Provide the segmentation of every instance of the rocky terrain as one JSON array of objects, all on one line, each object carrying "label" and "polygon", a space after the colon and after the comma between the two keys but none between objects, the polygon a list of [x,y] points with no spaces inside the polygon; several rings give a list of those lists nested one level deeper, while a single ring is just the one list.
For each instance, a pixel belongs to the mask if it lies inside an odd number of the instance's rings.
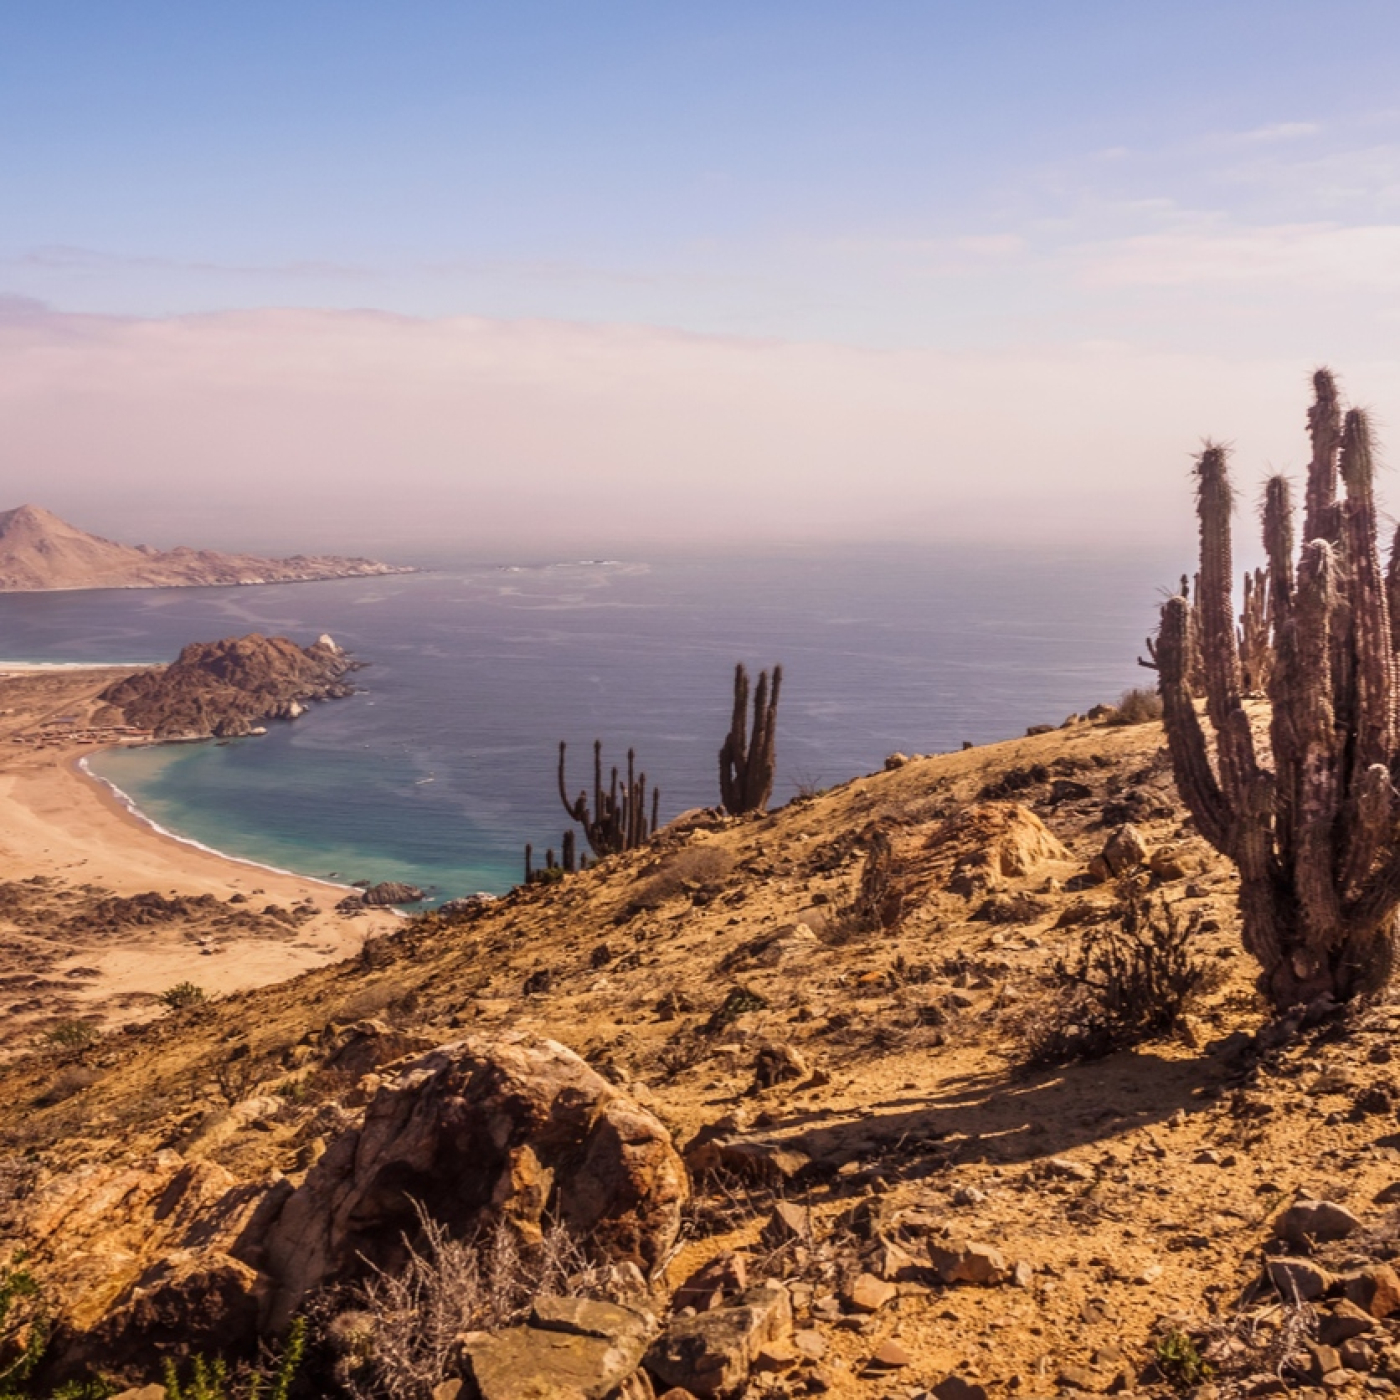
[{"label": "rocky terrain", "polygon": [[[1400,1383],[1400,1098],[1392,1054],[1400,1007],[1388,994],[1344,1014],[1322,1004],[1277,1023],[1254,994],[1252,963],[1239,951],[1234,875],[1197,835],[1176,800],[1158,726],[1080,723],[1014,742],[905,762],[757,819],[688,813],[640,849],[563,880],[411,920],[351,961],[253,992],[194,1002],[79,1047],[44,1040],[0,1070],[0,1235],[25,1261],[53,1318],[52,1375],[96,1366],[134,1386],[158,1379],[163,1359],[252,1355],[255,1340],[308,1318],[307,1392],[453,1397],[834,1395],[884,1400],[1090,1393],[1382,1393]],[[1142,893],[1175,913],[1194,972],[1185,1008],[1143,1042],[1098,1059],[1073,1059],[1079,1027],[1065,1022],[1086,937],[1116,928]],[[458,1300],[427,1319],[424,1298]]]},{"label": "rocky terrain", "polygon": [[251,635],[185,646],[173,664],[136,673],[103,690],[98,698],[118,711],[127,725],[150,731],[156,738],[235,737],[250,734],[266,719],[296,719],[309,702],[349,696],[354,689],[344,678],[359,665],[327,635],[305,649],[286,639]]},{"label": "rocky terrain", "polygon": [[362,558],[298,555],[283,560],[181,547],[164,551],[147,546],[126,546],[77,529],[41,507],[26,505],[0,513],[0,591],[24,591],[238,585],[295,582],[413,572],[409,569]]}]

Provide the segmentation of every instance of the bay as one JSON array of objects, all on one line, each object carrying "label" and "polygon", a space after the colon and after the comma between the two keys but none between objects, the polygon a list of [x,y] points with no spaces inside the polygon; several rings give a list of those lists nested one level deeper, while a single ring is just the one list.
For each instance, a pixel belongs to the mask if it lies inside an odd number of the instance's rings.
[{"label": "bay", "polygon": [[605,762],[623,764],[629,744],[661,794],[661,817],[717,801],[717,753],[729,720],[733,663],[784,667],[774,802],[878,768],[889,752],[930,753],[1017,736],[1034,723],[1054,723],[1152,678],[1134,663],[1178,562],[1163,555],[898,546],[802,548],[631,561],[439,562],[422,574],[285,586],[0,595],[0,659],[99,663],[171,660],[184,643],[256,631],[307,643],[326,631],[368,665],[354,677],[361,691],[251,740],[102,752],[89,765],[165,829],[235,855],[309,875],[419,883],[439,899],[477,890],[502,891],[521,877],[523,844],[558,847],[567,820],[556,789],[557,742],[567,740],[571,793],[591,781],[591,742],[603,739]]}]

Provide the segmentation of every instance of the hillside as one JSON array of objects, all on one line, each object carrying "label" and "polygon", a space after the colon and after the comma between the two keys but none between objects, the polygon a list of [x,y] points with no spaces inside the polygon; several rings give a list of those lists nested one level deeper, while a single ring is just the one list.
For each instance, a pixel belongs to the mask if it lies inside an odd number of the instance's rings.
[{"label": "hillside", "polygon": [[[1203,1352],[1222,1394],[1267,1394],[1288,1377],[1328,1376],[1328,1390],[1387,1389],[1400,1373],[1389,1312],[1400,1311],[1400,1281],[1385,1262],[1400,1252],[1391,1202],[1400,1196],[1391,1042],[1400,1011],[1387,999],[1338,1020],[1270,1026],[1239,948],[1234,876],[1194,833],[1175,798],[1158,724],[1110,728],[1081,721],[1050,734],[901,764],[750,821],[697,812],[670,824],[649,846],[563,881],[409,922],[350,962],[176,1012],[70,1051],[44,1044],[0,1070],[0,1231],[19,1246],[66,1322],[69,1355],[119,1364],[131,1380],[150,1379],[172,1346],[223,1346],[313,1267],[305,1211],[326,1191],[327,1220],[355,1221],[354,1258],[390,1258],[405,1198],[432,1199],[437,1177],[381,1175],[363,1198],[347,1197],[350,1164],[423,1132],[421,1114],[387,1129],[399,1095],[457,1057],[561,1041],[580,1054],[637,1134],[655,1120],[684,1153],[691,1178],[660,1273],[625,1296],[682,1336],[775,1300],[794,1317],[756,1340],[737,1389],[692,1368],[690,1393],[961,1397],[1190,1388]],[[1209,971],[1186,1014],[1149,1041],[1101,1060],[1036,1067],[1027,1050],[1055,1020],[1085,931],[1115,926],[1132,885],[1168,902],[1190,929],[1190,955]],[[544,1202],[568,1185],[527,1151],[493,1189]],[[1136,832],[1120,883],[1098,883],[1090,866],[1127,822]],[[485,1138],[452,1152],[440,1184],[471,1193]],[[711,1290],[674,1297],[681,1280],[718,1258]],[[1331,1205],[1283,1217],[1291,1202],[1320,1197]]]},{"label": "hillside", "polygon": [[412,572],[408,569],[361,558],[298,555],[282,560],[180,547],[165,552],[146,546],[125,546],[80,530],[40,507],[27,504],[0,514],[0,592],[233,585],[309,581],[344,577]]}]

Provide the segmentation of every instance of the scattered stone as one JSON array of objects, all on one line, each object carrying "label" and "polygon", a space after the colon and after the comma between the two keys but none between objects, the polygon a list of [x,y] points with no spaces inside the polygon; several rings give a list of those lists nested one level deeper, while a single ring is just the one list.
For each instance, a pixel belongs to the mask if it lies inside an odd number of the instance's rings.
[{"label": "scattered stone", "polygon": [[168,1393],[165,1385],[156,1383],[125,1390],[114,1396],[112,1400],[165,1400]]},{"label": "scattered stone", "polygon": [[807,1079],[811,1072],[808,1062],[794,1047],[785,1042],[765,1042],[758,1051],[755,1064],[754,1089],[767,1089],[784,1082]]},{"label": "scattered stone", "polygon": [[677,1319],[651,1346],[645,1355],[645,1367],[666,1386],[679,1386],[703,1399],[741,1393],[747,1384],[754,1359],[767,1345],[788,1342],[793,1327],[789,1294],[780,1284],[769,1281],[745,1292],[738,1303],[692,1317]]},{"label": "scattered stone", "polygon": [[1363,1309],[1373,1318],[1384,1319],[1400,1310],[1400,1277],[1389,1264],[1372,1264],[1355,1273],[1344,1276],[1342,1282],[1345,1297]]},{"label": "scattered stone", "polygon": [[1011,1281],[1015,1287],[1026,1289],[1032,1286],[1034,1275],[1033,1267],[1027,1261],[1018,1261],[1013,1267]]},{"label": "scattered stone", "polygon": [[870,1359],[869,1365],[873,1368],[882,1369],[898,1369],[910,1364],[913,1358],[907,1349],[894,1339],[888,1339],[879,1346]]},{"label": "scattered stone", "polygon": [[1162,847],[1152,852],[1147,862],[1150,872],[1164,883],[1186,878],[1188,871],[1182,855],[1178,849],[1173,847]]},{"label": "scattered stone", "polygon": [[1094,1376],[1088,1368],[1075,1365],[1071,1365],[1063,1367],[1057,1377],[1056,1384],[1061,1387],[1082,1391],[1092,1391],[1097,1388]]},{"label": "scattered stone", "polygon": [[601,1400],[630,1377],[639,1365],[655,1326],[651,1317],[613,1303],[571,1298],[542,1297],[536,1301],[528,1323],[493,1333],[468,1333],[462,1343],[460,1364],[474,1382],[482,1400],[530,1400],[548,1395],[563,1400]]},{"label": "scattered stone", "polygon": [[1115,878],[1145,863],[1149,856],[1149,849],[1137,828],[1128,822],[1117,828],[1109,837],[1101,851],[1090,863],[1090,873],[1104,880]]},{"label": "scattered stone", "polygon": [[990,1245],[973,1242],[947,1242],[929,1241],[930,1262],[944,1284],[966,1283],[984,1285],[993,1285],[1003,1282],[1009,1273],[1005,1258],[1000,1251]]},{"label": "scattered stone", "polygon": [[1041,1164],[1041,1172],[1047,1177],[1086,1182],[1094,1181],[1095,1175],[1093,1169],[1088,1166],[1063,1157],[1050,1157]]},{"label": "scattered stone", "polygon": [[[464,1384],[460,1379],[455,1378],[444,1381],[434,1387],[431,1393],[431,1400],[458,1400]],[[162,1390],[162,1395],[166,1394]]]},{"label": "scattered stone", "polygon": [[962,1207],[976,1206],[985,1202],[987,1198],[986,1193],[971,1185],[966,1185],[959,1188],[952,1197],[953,1204]]},{"label": "scattered stone", "polygon": [[1274,1229],[1277,1236],[1297,1248],[1308,1248],[1313,1244],[1333,1241],[1347,1237],[1361,1227],[1361,1221],[1345,1207],[1329,1201],[1303,1200],[1296,1202],[1281,1213],[1274,1222]]},{"label": "scattered stone", "polygon": [[1267,1261],[1267,1273],[1274,1287],[1286,1303],[1309,1301],[1321,1297],[1332,1285],[1334,1277],[1325,1270],[1305,1259],[1281,1257]]},{"label": "scattered stone", "polygon": [[955,1373],[951,1373],[933,1387],[931,1393],[938,1400],[989,1400],[985,1386],[966,1379]]},{"label": "scattered stone", "polygon": [[1369,1344],[1359,1338],[1353,1338],[1343,1342],[1337,1349],[1343,1367],[1349,1371],[1360,1372],[1369,1372],[1374,1363],[1375,1353]]},{"label": "scattered stone", "polygon": [[760,1234],[764,1243],[775,1248],[793,1241],[804,1242],[812,1238],[811,1212],[809,1208],[787,1201],[778,1201]]},{"label": "scattered stone", "polygon": [[744,1292],[748,1286],[748,1255],[742,1252],[726,1251],[716,1256],[682,1283],[673,1296],[672,1307],[676,1310],[690,1306],[698,1312],[704,1312],[720,1305],[724,1299]]},{"label": "scattered stone", "polygon": [[426,897],[424,891],[415,886],[400,882],[380,882],[365,889],[362,897],[363,903],[373,906],[385,906],[420,902]]},{"label": "scattered stone", "polygon": [[884,767],[885,771],[893,771],[903,767],[909,762],[908,756],[901,752],[894,752],[886,757],[884,761]]},{"label": "scattered stone", "polygon": [[812,1362],[819,1361],[826,1355],[827,1343],[820,1333],[813,1328],[795,1330],[792,1337],[792,1345],[799,1355]]},{"label": "scattered stone", "polygon": [[869,1273],[860,1273],[842,1292],[842,1298],[849,1308],[857,1312],[870,1314],[876,1312],[895,1297],[898,1291],[896,1285]]},{"label": "scattered stone", "polygon": [[1347,1298],[1343,1298],[1334,1305],[1330,1312],[1321,1316],[1318,1325],[1319,1340],[1329,1345],[1337,1346],[1356,1337],[1364,1335],[1375,1328],[1375,1319],[1362,1308]]}]

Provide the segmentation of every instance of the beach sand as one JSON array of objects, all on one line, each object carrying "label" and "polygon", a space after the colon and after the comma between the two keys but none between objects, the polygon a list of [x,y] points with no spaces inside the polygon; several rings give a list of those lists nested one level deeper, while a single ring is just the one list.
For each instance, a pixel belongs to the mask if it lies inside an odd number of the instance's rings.
[{"label": "beach sand", "polygon": [[0,664],[0,978],[0,1053],[18,1049],[65,1020],[77,1018],[106,1026],[161,1013],[158,993],[181,982],[193,982],[210,995],[267,984],[354,954],[367,938],[396,926],[398,915],[370,908],[349,918],[333,911],[347,890],[330,882],[284,874],[218,855],[159,832],[127,808],[109,787],[79,770],[79,761],[117,737],[98,726],[115,718],[95,697],[130,669],[24,668]]}]

